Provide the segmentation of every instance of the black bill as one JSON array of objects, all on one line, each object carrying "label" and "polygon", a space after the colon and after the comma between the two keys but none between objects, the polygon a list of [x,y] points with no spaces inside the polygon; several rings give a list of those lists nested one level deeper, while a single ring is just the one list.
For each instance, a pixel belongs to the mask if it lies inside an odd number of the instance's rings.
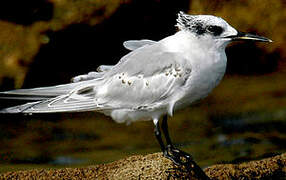
[{"label": "black bill", "polygon": [[268,39],[268,38],[252,34],[242,32],[238,32],[238,34],[236,35],[224,37],[226,38],[230,38],[234,41],[239,40],[250,40],[264,42],[272,42],[272,40]]}]

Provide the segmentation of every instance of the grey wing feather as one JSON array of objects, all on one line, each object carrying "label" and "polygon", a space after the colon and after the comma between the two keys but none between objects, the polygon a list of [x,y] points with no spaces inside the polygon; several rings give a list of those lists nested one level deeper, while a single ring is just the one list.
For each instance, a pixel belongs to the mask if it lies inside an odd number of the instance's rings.
[{"label": "grey wing feather", "polygon": [[25,104],[8,108],[1,110],[0,113],[47,113],[66,112],[73,112],[90,111],[98,109],[98,107],[95,103],[93,99],[73,99],[66,95],[61,96],[43,101],[39,101]]},{"label": "grey wing feather", "polygon": [[123,45],[126,49],[133,51],[133,50],[137,49],[146,45],[151,45],[155,43],[156,43],[156,41],[145,39],[141,40],[129,40],[124,42]]},{"label": "grey wing feather", "polygon": [[115,65],[100,65],[97,69],[98,72],[106,72],[110,70],[111,70],[111,68]]},{"label": "grey wing feather", "polygon": [[26,104],[21,105],[7,108],[3,109],[0,110],[0,113],[22,113],[25,109],[29,109],[28,108],[33,106],[39,103],[41,101],[37,101],[37,102],[26,103]]},{"label": "grey wing feather", "polygon": [[46,87],[35,88],[27,89],[20,89],[3,92],[0,92],[0,99],[9,99],[28,100],[35,100],[33,101],[44,100],[49,99],[57,96],[69,93],[72,90],[77,87],[85,84],[89,82],[84,82],[72,83],[54,86]]},{"label": "grey wing feather", "polygon": [[[102,65],[98,67],[96,72],[89,72],[88,74],[80,75],[76,76],[71,79],[72,82],[77,82],[89,80],[98,78],[102,77],[104,73],[110,70],[115,66],[113,65]],[[142,39],[144,40],[130,40],[123,42],[123,46],[127,49],[132,51],[147,45],[151,45],[157,42],[155,41],[150,40],[146,39]]]},{"label": "grey wing feather", "polygon": [[89,72],[88,74],[80,75],[76,76],[71,79],[71,81],[75,83],[76,82],[84,81],[89,80],[101,78],[105,72],[109,71],[114,65],[100,65],[97,69],[97,71],[95,72]]},{"label": "grey wing feather", "polygon": [[44,113],[67,112],[72,112],[89,111],[97,109],[100,107],[94,100],[94,97],[96,92],[94,88],[98,81],[94,80],[90,81],[86,81],[83,83],[77,83],[78,86],[75,87],[71,90],[62,95],[57,96],[53,98],[50,98],[46,100],[38,101],[8,108],[2,110],[0,113]]},{"label": "grey wing feather", "polygon": [[181,53],[177,52],[169,52],[165,50],[163,46],[159,43],[157,43],[137,49],[129,53],[120,59],[119,63],[114,66],[111,71],[106,72],[103,76],[103,78],[109,77],[118,74],[123,73],[127,73],[131,75],[141,74],[145,76],[150,76],[156,73],[164,71],[164,69],[173,65],[174,66],[180,65],[181,67],[191,68],[190,64],[184,57]]},{"label": "grey wing feather", "polygon": [[137,107],[157,107],[163,105],[165,102],[165,105],[172,101],[176,101],[176,98],[180,96],[176,94],[176,90],[181,89],[190,76],[191,70],[191,65],[189,61],[185,59],[183,55],[179,53],[166,51],[160,43],[155,43],[155,44],[137,49],[124,56],[117,65],[112,68],[112,70],[107,72],[103,77],[107,79],[112,79],[107,88],[108,90],[104,100],[110,107],[124,107],[130,109]]},{"label": "grey wing feather", "polygon": [[71,82],[75,83],[89,80],[101,78],[103,76],[104,72],[89,72],[88,74],[80,75],[76,76],[71,79]]}]

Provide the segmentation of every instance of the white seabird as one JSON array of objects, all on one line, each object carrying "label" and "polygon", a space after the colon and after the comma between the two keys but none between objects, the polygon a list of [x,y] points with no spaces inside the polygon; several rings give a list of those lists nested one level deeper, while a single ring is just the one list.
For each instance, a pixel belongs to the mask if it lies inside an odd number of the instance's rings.
[{"label": "white seabird", "polygon": [[[50,87],[14,90],[0,93],[1,98],[22,99],[35,101],[25,104],[8,108],[2,110],[1,113],[44,113],[67,112],[96,111],[101,112],[113,118],[116,122],[123,123],[128,123],[140,120],[153,120],[155,127],[155,134],[166,157],[178,164],[182,164],[182,157],[189,159],[190,155],[177,149],[173,146],[169,136],[167,124],[167,115],[172,116],[174,111],[185,107],[207,96],[218,84],[221,80],[226,70],[227,58],[225,52],[226,46],[233,41],[240,40],[250,40],[266,42],[271,42],[271,40],[264,37],[239,32],[221,18],[209,15],[189,15],[179,12],[177,22],[178,32],[159,41],[145,40],[132,40],[124,42],[124,47],[132,51],[126,55],[114,66],[100,66],[97,71],[75,77],[72,83]],[[159,117],[164,116],[162,123],[162,127],[166,140],[166,147],[162,140],[159,124]]]}]

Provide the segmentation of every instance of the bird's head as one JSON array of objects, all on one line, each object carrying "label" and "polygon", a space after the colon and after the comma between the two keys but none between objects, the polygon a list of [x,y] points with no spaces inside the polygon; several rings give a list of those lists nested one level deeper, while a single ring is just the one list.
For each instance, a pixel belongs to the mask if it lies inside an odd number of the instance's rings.
[{"label": "bird's head", "polygon": [[176,25],[180,30],[184,30],[189,32],[196,37],[213,41],[217,44],[222,45],[226,45],[230,42],[240,40],[248,40],[266,42],[272,42],[270,39],[260,36],[247,33],[240,32],[235,29],[231,26],[223,19],[222,18],[210,15],[190,15],[186,14],[183,12],[179,12],[178,15],[177,21],[177,25]]}]

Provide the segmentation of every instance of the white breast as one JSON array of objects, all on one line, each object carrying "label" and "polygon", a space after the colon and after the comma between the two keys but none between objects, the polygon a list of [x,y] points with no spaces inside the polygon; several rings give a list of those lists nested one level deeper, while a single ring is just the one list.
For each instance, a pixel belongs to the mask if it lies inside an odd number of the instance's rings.
[{"label": "white breast", "polygon": [[175,109],[179,109],[189,105],[192,103],[205,97],[218,85],[224,75],[226,68],[227,60],[224,48],[219,49],[213,46],[212,42],[201,45],[200,39],[192,36],[188,36],[187,32],[181,31],[176,34],[167,41],[166,44],[169,51],[178,52],[185,54],[185,58],[191,62],[192,68],[191,76],[183,89],[185,96],[176,102]]}]

